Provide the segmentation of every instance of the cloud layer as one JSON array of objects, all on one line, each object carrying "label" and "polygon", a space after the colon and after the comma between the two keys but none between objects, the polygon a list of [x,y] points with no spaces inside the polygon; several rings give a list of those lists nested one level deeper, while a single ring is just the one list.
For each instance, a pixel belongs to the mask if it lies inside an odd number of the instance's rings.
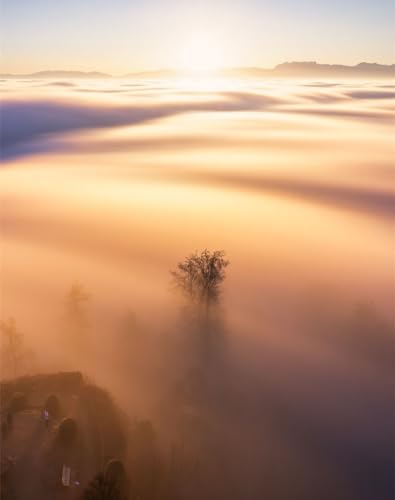
[{"label": "cloud layer", "polygon": [[[140,82],[3,82],[2,126],[3,160],[0,175],[2,265],[0,271],[3,316],[15,316],[28,346],[35,349],[39,370],[81,369],[94,380],[108,388],[131,417],[152,419],[163,443],[179,442],[193,457],[194,483],[189,476],[182,498],[228,500],[289,498],[294,495],[307,500],[385,500],[393,484],[393,247],[393,93],[377,84],[357,83],[238,81],[171,83],[165,80]],[[169,290],[170,270],[191,251],[203,249],[224,249],[230,261],[217,319],[220,361],[211,371],[201,370],[210,382],[203,402],[187,396],[199,390],[200,371],[194,360],[194,327],[186,319],[185,308]],[[87,305],[89,356],[78,350],[70,356],[63,336],[65,295],[74,281],[81,281],[92,297]],[[195,456],[202,457],[203,469],[196,469]]]}]

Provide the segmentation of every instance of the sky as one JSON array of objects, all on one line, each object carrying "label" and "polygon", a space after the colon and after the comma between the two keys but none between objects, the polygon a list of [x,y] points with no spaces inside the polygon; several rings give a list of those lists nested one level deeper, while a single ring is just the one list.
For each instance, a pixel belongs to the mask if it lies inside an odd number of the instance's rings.
[{"label": "sky", "polygon": [[389,0],[210,0],[1,0],[1,72],[23,73],[50,69],[95,70],[118,74],[142,70],[173,68],[209,69],[217,67],[231,67],[252,66],[271,67],[285,61],[315,61],[323,63],[356,64],[363,61],[389,64],[395,62],[395,2]]}]

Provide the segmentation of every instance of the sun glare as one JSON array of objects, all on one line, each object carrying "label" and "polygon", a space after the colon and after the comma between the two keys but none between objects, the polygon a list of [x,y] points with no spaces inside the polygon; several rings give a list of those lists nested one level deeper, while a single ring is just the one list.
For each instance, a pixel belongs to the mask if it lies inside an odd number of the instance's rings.
[{"label": "sun glare", "polygon": [[221,48],[216,40],[204,35],[200,35],[186,41],[181,51],[179,62],[180,69],[190,72],[214,72],[220,69],[223,63],[223,54]]}]

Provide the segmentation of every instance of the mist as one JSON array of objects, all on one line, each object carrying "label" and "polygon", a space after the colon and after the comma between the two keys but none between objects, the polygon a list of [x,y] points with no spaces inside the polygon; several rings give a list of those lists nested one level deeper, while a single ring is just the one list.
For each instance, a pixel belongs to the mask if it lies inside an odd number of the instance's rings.
[{"label": "mist", "polygon": [[[5,360],[1,378],[76,370],[109,393],[130,427],[134,421],[149,421],[154,429],[158,465],[150,488],[140,491],[141,499],[300,499],[389,500],[394,492],[394,288],[393,91],[378,81],[340,81],[236,79],[179,81],[169,79],[62,81],[2,81],[2,164],[0,172],[1,224],[1,319],[14,318],[23,338],[23,352],[16,374]],[[187,256],[205,250],[223,250],[229,263],[208,323],[202,327],[189,301],[173,288],[171,271]],[[76,326],[69,308],[73,286],[80,310]],[[138,469],[131,465],[127,472],[132,478]],[[128,453],[133,456],[133,440],[131,436]]]}]

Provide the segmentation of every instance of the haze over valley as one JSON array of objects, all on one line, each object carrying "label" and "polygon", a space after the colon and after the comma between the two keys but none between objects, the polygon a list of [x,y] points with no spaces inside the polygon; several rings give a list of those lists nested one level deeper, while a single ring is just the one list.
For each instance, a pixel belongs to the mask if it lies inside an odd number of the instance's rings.
[{"label": "haze over valley", "polygon": [[[39,374],[82,373],[81,378],[36,379],[3,391],[6,410],[16,389],[26,391],[30,413],[17,413],[7,450],[18,458],[18,432],[35,432],[35,411],[53,391],[63,403],[64,415],[75,416],[85,440],[85,468],[78,464],[81,486],[68,491],[68,498],[78,498],[99,466],[89,451],[97,432],[88,422],[89,410],[101,415],[101,426],[119,432],[112,415],[118,411],[126,448],[112,449],[101,430],[103,459],[122,459],[130,482],[130,499],[302,499],[389,500],[393,494],[394,258],[394,146],[393,135],[395,87],[389,79],[299,78],[194,75],[182,78],[149,77],[72,79],[62,76],[2,79],[2,164],[0,172],[1,227],[2,380]],[[218,263],[224,260],[205,313],[192,287],[180,288],[171,271],[185,272],[177,263]],[[14,491],[18,497],[43,491],[62,492],[47,477],[48,491],[32,478],[35,489]],[[16,359],[11,358],[7,339],[16,331],[21,335]],[[107,391],[112,402],[96,394],[89,384]],[[51,441],[44,441],[40,457],[48,457]],[[133,454],[143,441],[141,456]]]}]

